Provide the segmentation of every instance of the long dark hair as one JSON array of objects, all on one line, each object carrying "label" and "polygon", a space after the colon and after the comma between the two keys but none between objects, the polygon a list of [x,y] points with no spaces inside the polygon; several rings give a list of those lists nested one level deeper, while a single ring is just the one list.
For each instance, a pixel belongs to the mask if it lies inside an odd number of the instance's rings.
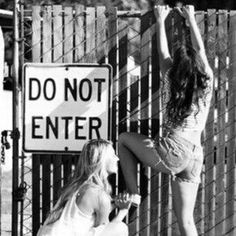
[{"label": "long dark hair", "polygon": [[207,88],[207,81],[209,80],[209,76],[205,73],[204,66],[203,62],[199,55],[194,48],[188,45],[183,45],[176,50],[174,54],[173,60],[173,64],[169,72],[170,84],[171,84],[170,88],[171,92],[170,99],[167,105],[167,111],[169,120],[177,126],[183,124],[185,118],[189,116],[192,111],[192,104],[197,105],[197,111],[195,115],[199,112],[199,98],[203,98],[205,94],[204,90]]}]

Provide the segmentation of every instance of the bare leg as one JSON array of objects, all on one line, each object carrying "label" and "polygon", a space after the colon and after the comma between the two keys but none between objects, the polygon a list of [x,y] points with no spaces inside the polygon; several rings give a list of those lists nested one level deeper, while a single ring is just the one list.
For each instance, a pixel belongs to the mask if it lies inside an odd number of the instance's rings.
[{"label": "bare leg", "polygon": [[198,189],[198,184],[186,182],[182,182],[175,180],[176,181],[172,181],[172,185],[173,199],[175,213],[177,218],[181,234],[181,236],[196,236],[198,235],[196,227],[194,221],[193,215],[196,198]]},{"label": "bare leg", "polygon": [[170,174],[170,171],[160,162],[160,158],[157,152],[153,146],[153,142],[147,136],[135,133],[122,133],[119,137],[119,156],[121,164],[122,171],[125,178],[126,186],[129,192],[133,194],[139,194],[137,184],[137,165],[138,161],[155,169],[162,172]]}]

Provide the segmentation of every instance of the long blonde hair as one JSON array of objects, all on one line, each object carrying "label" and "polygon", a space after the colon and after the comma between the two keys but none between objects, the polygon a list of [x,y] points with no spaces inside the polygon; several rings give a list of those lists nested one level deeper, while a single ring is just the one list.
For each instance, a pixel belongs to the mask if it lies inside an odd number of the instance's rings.
[{"label": "long blonde hair", "polygon": [[78,161],[72,178],[68,185],[64,188],[58,202],[54,208],[49,214],[47,221],[47,225],[56,222],[60,217],[65,206],[67,202],[76,191],[78,191],[81,186],[85,184],[89,186],[90,185],[95,185],[101,187],[107,194],[111,195],[111,187],[108,181],[108,174],[106,170],[105,165],[106,151],[108,147],[112,147],[112,143],[106,140],[100,139],[94,139],[87,142],[84,146],[81,153]]}]

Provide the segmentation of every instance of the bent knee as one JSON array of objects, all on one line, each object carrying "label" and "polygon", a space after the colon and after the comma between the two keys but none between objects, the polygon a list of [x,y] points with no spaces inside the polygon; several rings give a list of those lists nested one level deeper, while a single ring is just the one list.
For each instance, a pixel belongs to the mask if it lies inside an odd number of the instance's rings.
[{"label": "bent knee", "polygon": [[129,133],[128,132],[124,132],[120,134],[118,138],[118,144],[120,145],[125,144],[129,136]]},{"label": "bent knee", "polygon": [[182,218],[179,222],[180,226],[180,228],[185,229],[191,228],[194,227],[195,224],[194,221],[193,217],[186,217]]}]

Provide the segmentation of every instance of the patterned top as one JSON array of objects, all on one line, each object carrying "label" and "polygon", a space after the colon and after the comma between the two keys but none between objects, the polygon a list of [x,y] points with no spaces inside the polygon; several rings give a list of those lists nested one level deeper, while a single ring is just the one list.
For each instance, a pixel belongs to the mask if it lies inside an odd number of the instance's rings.
[{"label": "patterned top", "polygon": [[170,70],[168,70],[161,81],[161,103],[163,114],[163,127],[165,128],[174,130],[179,131],[203,131],[203,130],[205,126],[210,106],[211,102],[213,87],[213,79],[209,80],[208,85],[208,86],[205,90],[205,94],[204,98],[200,98],[199,101],[199,110],[198,112],[198,107],[196,104],[192,104],[192,111],[190,115],[184,119],[182,126],[178,126],[168,118],[167,107],[167,105],[170,99],[171,94],[170,85],[171,87],[169,75]]}]

